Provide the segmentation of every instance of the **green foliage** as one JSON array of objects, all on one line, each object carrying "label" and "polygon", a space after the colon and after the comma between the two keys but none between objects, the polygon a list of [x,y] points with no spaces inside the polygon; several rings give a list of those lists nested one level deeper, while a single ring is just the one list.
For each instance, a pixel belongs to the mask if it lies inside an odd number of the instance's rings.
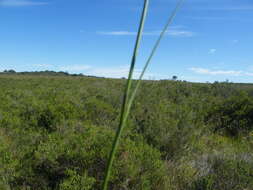
[{"label": "green foliage", "polygon": [[200,178],[195,181],[190,189],[195,190],[214,190],[218,189],[227,190],[250,189],[253,187],[253,168],[252,163],[249,162],[244,160],[232,160],[219,158],[215,158],[210,161],[210,170],[207,175]]},{"label": "green foliage", "polygon": [[[220,86],[214,88],[212,84],[194,84],[185,82],[169,81],[144,81],[133,105],[125,133],[122,137],[124,142],[117,153],[109,183],[109,189],[116,190],[120,189],[167,190],[188,190],[253,189],[252,179],[253,141],[251,124],[252,102],[253,97],[240,91],[249,91],[253,87],[235,84],[214,84]],[[96,190],[101,188],[105,171],[108,156],[117,125],[124,80],[108,79],[100,79],[88,77],[67,77],[16,75],[0,76],[0,189],[7,190],[61,190],[74,189]],[[237,138],[231,138],[230,129],[234,127],[234,120],[244,121],[239,125]],[[228,122],[226,127],[214,130],[225,117]],[[230,89],[229,94],[222,90],[222,86]]]},{"label": "green foliage", "polygon": [[[35,150],[31,150],[22,157],[22,167],[17,171],[19,175],[14,178],[11,182],[13,188],[17,188],[21,186],[32,189],[45,189],[45,187],[52,189],[64,189],[71,188],[71,186],[88,189],[98,189],[101,184],[101,179],[104,173],[106,159],[110,146],[107,142],[111,142],[114,132],[105,128],[91,127],[86,127],[77,124],[73,126],[65,126],[66,128],[49,135],[45,142],[41,142]],[[121,149],[117,157],[118,157],[111,181],[111,189],[119,189],[125,187],[132,189],[138,189],[146,186],[147,188],[159,186],[164,190],[166,185],[164,165],[160,159],[160,153],[142,142],[143,141],[134,142],[129,139],[125,139],[126,144]],[[87,186],[81,187],[83,183]],[[149,175],[152,173],[156,175],[153,176]]]},{"label": "green foliage", "polygon": [[85,106],[84,108],[86,111],[86,119],[92,121],[93,124],[98,125],[107,125],[111,124],[117,115],[116,115],[115,111],[111,105],[95,97],[94,97],[87,99],[87,100],[84,106]]},{"label": "green foliage", "polygon": [[86,173],[82,176],[81,176],[75,171],[71,170],[67,170],[66,173],[67,176],[68,174],[68,178],[61,183],[59,189],[62,190],[88,190],[92,189],[92,187],[95,181],[95,179],[87,176],[87,173]]},{"label": "green foliage", "polygon": [[208,118],[209,119],[213,120],[211,122],[215,124],[214,127],[214,131],[217,132],[223,132],[228,135],[232,136],[236,136],[245,134],[249,134],[253,129],[253,100],[245,93],[240,93],[239,95],[233,96],[215,105],[210,112]]}]

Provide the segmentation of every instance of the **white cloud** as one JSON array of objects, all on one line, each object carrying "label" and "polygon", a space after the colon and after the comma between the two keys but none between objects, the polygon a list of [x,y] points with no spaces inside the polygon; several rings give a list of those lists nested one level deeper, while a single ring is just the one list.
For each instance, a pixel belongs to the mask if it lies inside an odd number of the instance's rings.
[{"label": "white cloud", "polygon": [[199,10],[203,11],[201,10],[219,11],[252,11],[253,9],[253,5],[246,4],[239,6],[227,4],[226,6],[217,6],[218,4],[217,5],[213,4],[212,6],[210,3],[210,6],[197,6],[199,5],[192,6],[187,8],[192,9]]},{"label": "white cloud", "polygon": [[253,10],[253,6],[251,5],[245,5],[243,6],[229,6],[223,7],[209,8],[213,10],[230,11],[242,11]]},{"label": "white cloud", "polygon": [[247,67],[249,68],[247,70],[251,71],[252,73],[253,69],[253,66],[252,65]]},{"label": "white cloud", "polygon": [[199,74],[214,75],[226,75],[237,76],[243,75],[247,74],[242,71],[228,70],[213,70],[202,68],[193,68],[195,67],[188,69],[194,72]]},{"label": "white cloud", "polygon": [[113,31],[107,32],[109,31],[105,32],[107,31],[99,31],[95,33],[98,33],[96,34],[103,35],[109,35],[122,36],[120,35],[124,36],[135,35],[138,34],[136,32],[122,31]]},{"label": "white cloud", "polygon": [[[57,70],[64,71],[71,73],[82,73],[85,75],[97,76],[102,77],[119,78],[123,77],[127,77],[128,75],[129,70],[129,66],[119,65],[121,66],[107,67],[100,67],[85,65],[66,65],[68,66],[64,66],[57,68],[59,69]],[[141,71],[140,69],[135,69],[135,71],[133,75],[133,78],[139,78]],[[145,75],[145,79],[146,78],[163,77],[161,76],[155,75],[147,72]]]},{"label": "white cloud", "polygon": [[[92,68],[88,71],[83,74],[85,74],[89,75],[98,76],[114,78],[119,78],[123,77],[127,78],[128,76],[129,70],[129,66],[117,66],[115,67],[96,67]],[[141,70],[136,68],[133,74],[133,78],[138,79],[141,73]],[[147,72],[144,77],[145,78],[147,79],[148,78],[161,77],[159,76],[149,72]]]},{"label": "white cloud", "polygon": [[190,31],[176,30],[170,30],[165,34],[172,36],[178,36],[187,37],[191,37],[195,34],[194,33]]},{"label": "white cloud", "polygon": [[215,69],[211,69],[196,67],[191,67],[193,68],[189,68],[189,70],[194,72],[195,73],[205,75],[217,75],[238,76],[253,76],[252,68],[250,67],[246,69],[248,70],[223,70]]},{"label": "white cloud", "polygon": [[214,54],[217,50],[215,49],[211,49],[207,52],[210,54]]},{"label": "white cloud", "polygon": [[[119,66],[115,67],[97,67],[92,69],[89,73],[92,75],[97,76],[110,77],[114,78],[127,77],[129,71],[129,67],[127,66]],[[136,73],[135,71],[134,75],[136,75]],[[138,74],[140,72],[138,71],[137,71]]]},{"label": "white cloud", "polygon": [[36,6],[45,5],[49,3],[40,1],[24,0],[0,0],[0,6],[18,7],[23,6]]},{"label": "white cloud", "polygon": [[62,71],[75,72],[82,72],[87,70],[91,68],[91,66],[87,65],[70,65],[66,66],[63,66],[58,69]]},{"label": "white cloud", "polygon": [[52,69],[55,67],[53,65],[47,64],[34,64],[31,66],[41,69]]},{"label": "white cloud", "polygon": [[216,20],[214,21],[219,20],[230,20],[233,18],[221,17],[217,17],[203,16],[199,17],[201,16],[189,16],[185,18],[196,20]]},{"label": "white cloud", "polygon": [[251,72],[246,72],[245,74],[248,76],[253,76],[253,73]]},{"label": "white cloud", "polygon": [[[100,35],[104,35],[121,36],[133,36],[137,35],[137,32],[127,31],[97,31],[96,33]],[[195,34],[193,32],[184,30],[175,29],[171,29],[171,30],[166,31],[165,35],[183,37],[191,37]],[[143,32],[143,35],[152,36],[159,36],[161,32],[161,31],[157,30],[159,31],[153,31]]]}]

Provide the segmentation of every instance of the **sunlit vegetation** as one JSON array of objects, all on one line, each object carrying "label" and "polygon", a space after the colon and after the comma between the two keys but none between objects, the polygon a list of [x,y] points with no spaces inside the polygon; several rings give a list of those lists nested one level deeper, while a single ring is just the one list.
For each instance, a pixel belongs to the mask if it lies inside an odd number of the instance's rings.
[{"label": "sunlit vegetation", "polygon": [[[234,190],[253,189],[253,85],[247,84],[234,84],[229,82],[208,84],[194,83],[179,81],[174,76],[172,80],[150,81],[143,81],[132,107],[122,139],[113,167],[108,189],[113,190],[125,189],[138,190]],[[49,73],[38,73],[20,74],[12,72],[0,74],[0,190],[99,190],[103,182],[108,157],[118,124],[125,80],[64,75]]]}]

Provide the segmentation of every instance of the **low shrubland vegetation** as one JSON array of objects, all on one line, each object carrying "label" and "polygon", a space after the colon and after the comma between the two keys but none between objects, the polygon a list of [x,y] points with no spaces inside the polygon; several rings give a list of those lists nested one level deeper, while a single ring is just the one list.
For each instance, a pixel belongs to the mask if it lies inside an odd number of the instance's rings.
[{"label": "low shrubland vegetation", "polygon": [[[253,86],[244,84],[233,84],[228,82],[208,84],[192,83],[173,80],[162,80],[160,81],[144,81],[134,102],[117,154],[109,184],[109,189],[114,190],[124,189],[161,190],[253,190]],[[104,178],[106,165],[111,146],[118,124],[125,79],[103,79],[81,76],[34,74],[17,74],[8,72],[0,76],[0,190],[95,190],[100,189]]]}]

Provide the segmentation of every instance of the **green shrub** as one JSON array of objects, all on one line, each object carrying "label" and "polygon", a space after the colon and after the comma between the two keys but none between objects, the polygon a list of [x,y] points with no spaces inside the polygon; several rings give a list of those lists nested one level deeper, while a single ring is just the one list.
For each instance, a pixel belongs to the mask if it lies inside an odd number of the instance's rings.
[{"label": "green shrub", "polygon": [[[116,157],[109,186],[113,190],[123,189],[166,190],[206,189],[210,190],[237,189],[252,189],[252,147],[253,143],[252,118],[252,97],[245,94],[240,96],[237,90],[244,91],[245,87],[249,92],[253,85],[233,84],[200,84],[166,80],[162,81],[144,81],[132,108],[120,149]],[[95,190],[100,189],[104,176],[106,161],[118,122],[119,102],[122,97],[122,89],[124,81],[113,79],[103,79],[88,77],[61,77],[14,75],[0,76],[0,189],[7,190],[51,190],[84,189]],[[195,168],[192,163],[196,163],[204,155],[214,155],[225,155],[221,158],[212,157]],[[230,138],[232,134],[239,134],[234,138]],[[235,124],[238,119],[240,125]],[[220,127],[223,121],[224,128]]]},{"label": "green shrub", "polygon": [[241,134],[249,134],[253,129],[253,100],[245,93],[241,93],[241,94],[237,96],[233,96],[223,101],[216,105],[215,106],[210,112],[207,119],[212,126],[213,126],[214,132],[222,132],[228,135],[233,137],[237,136]]},{"label": "green shrub", "polygon": [[60,185],[59,188],[59,190],[91,190],[93,185],[95,181],[95,179],[87,176],[87,173],[83,174],[85,175],[80,175],[75,171],[71,170],[67,170],[66,173],[68,176],[68,178],[63,181]]},{"label": "green shrub", "polygon": [[[40,143],[35,151],[29,152],[22,158],[23,166],[18,170],[19,175],[14,178],[11,182],[13,188],[17,189],[23,186],[24,187],[36,190],[53,189],[64,189],[77,188],[84,184],[83,189],[99,189],[103,178],[108,151],[110,147],[110,143],[113,137],[113,131],[103,127],[85,126],[75,124],[75,126],[65,126],[57,132],[50,134],[45,142]],[[135,142],[126,137],[125,143],[117,155],[117,160],[115,163],[110,182],[110,189],[120,189],[124,188],[133,189],[156,189],[157,186],[160,189],[166,189],[166,171],[163,163],[160,159],[160,155],[158,151],[145,144],[141,139]]]},{"label": "green shrub", "polygon": [[192,188],[190,189],[195,190],[214,190],[218,189],[227,190],[252,189],[253,187],[253,167],[252,162],[250,162],[243,160],[238,160],[219,158],[215,158],[211,160],[209,173],[205,176],[201,177],[194,182]]}]

